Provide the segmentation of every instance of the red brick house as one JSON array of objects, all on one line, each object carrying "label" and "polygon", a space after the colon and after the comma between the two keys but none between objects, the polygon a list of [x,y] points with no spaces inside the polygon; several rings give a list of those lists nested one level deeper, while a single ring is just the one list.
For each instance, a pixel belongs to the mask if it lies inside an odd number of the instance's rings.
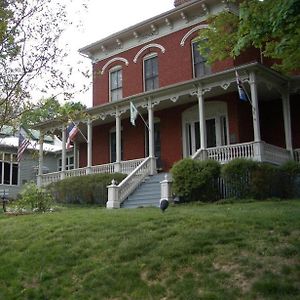
[{"label": "red brick house", "polygon": [[[235,60],[229,59],[208,66],[203,57],[198,53],[194,40],[201,29],[206,27],[206,20],[209,13],[216,13],[224,9],[229,9],[236,13],[239,9],[228,1],[214,0],[175,0],[173,9],[82,48],[80,52],[90,58],[93,64],[93,107],[87,110],[88,120],[75,120],[80,129],[87,137],[87,143],[79,134],[76,140],[74,150],[79,162],[74,170],[66,171],[63,165],[61,172],[40,176],[40,185],[69,176],[76,176],[92,173],[120,171],[130,174],[117,189],[118,196],[117,203],[109,203],[109,207],[119,207],[120,203],[132,192],[143,178],[158,171],[168,172],[173,163],[185,157],[200,159],[210,158],[225,163],[233,158],[242,157],[278,164],[293,158],[299,160],[300,146],[300,101],[299,97],[300,81],[299,77],[289,77],[281,75],[270,68],[270,61],[262,59],[259,51],[251,48]],[[40,126],[42,133],[61,128],[63,144],[66,142],[65,125],[58,124],[54,121]],[[250,101],[240,101],[236,81],[236,70],[249,94]],[[134,105],[142,116],[138,116],[135,127],[130,123],[130,102]]]}]

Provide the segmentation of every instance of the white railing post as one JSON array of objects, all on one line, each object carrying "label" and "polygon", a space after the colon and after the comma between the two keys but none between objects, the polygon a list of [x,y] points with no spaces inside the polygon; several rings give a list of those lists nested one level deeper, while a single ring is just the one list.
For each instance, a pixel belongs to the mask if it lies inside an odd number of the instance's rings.
[{"label": "white railing post", "polygon": [[254,153],[253,160],[257,161],[262,162],[264,158],[263,159],[264,151],[264,147],[262,142],[254,142],[253,147]]},{"label": "white railing post", "polygon": [[172,193],[171,191],[172,183],[172,179],[169,178],[168,174],[166,174],[164,180],[160,182],[161,188],[161,201],[164,200],[164,199],[168,201],[169,203],[173,201]]},{"label": "white railing post", "polygon": [[112,180],[111,185],[107,186],[108,190],[108,200],[106,206],[108,208],[120,208],[119,193],[119,188],[116,184],[115,180]]}]

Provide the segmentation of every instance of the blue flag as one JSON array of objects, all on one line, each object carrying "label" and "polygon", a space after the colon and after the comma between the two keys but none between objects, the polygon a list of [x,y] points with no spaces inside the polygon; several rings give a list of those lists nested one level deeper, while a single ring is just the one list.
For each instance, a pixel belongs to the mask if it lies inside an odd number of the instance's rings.
[{"label": "blue flag", "polygon": [[249,101],[246,91],[242,82],[239,76],[237,71],[235,71],[236,76],[236,80],[238,89],[239,97],[241,101]]}]

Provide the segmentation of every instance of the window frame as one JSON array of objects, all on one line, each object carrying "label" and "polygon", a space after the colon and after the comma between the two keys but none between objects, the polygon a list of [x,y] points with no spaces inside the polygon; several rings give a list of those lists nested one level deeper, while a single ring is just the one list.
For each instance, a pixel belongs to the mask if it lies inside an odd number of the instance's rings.
[{"label": "window frame", "polygon": [[[197,63],[195,61],[195,50],[194,45],[195,45],[200,42],[198,41],[192,40],[191,43],[192,61],[193,74],[193,78],[200,78],[206,75],[212,74],[211,73],[211,66],[207,64],[207,60],[198,52],[200,57],[203,59],[201,62]],[[196,70],[197,70],[196,66],[202,64],[203,64],[204,72],[204,73],[200,75],[196,74]]]},{"label": "window frame", "polygon": [[[123,69],[121,65],[119,65],[112,67],[109,71],[109,102],[113,102],[121,100],[123,97]],[[117,72],[121,72],[121,85],[114,89],[112,89],[112,74]],[[118,92],[117,95],[118,95],[116,99],[113,99],[113,91],[120,91],[120,97]]]},{"label": "window frame", "polygon": [[[17,155],[18,154],[14,153],[2,152],[1,150],[0,155],[0,166],[1,164],[0,170],[1,174],[0,175],[0,185],[13,186],[19,186],[20,178],[20,170],[19,166],[20,166],[19,162],[17,160]],[[5,174],[7,173],[7,169],[9,174]]]},{"label": "window frame", "polygon": [[[159,69],[158,58],[158,54],[155,52],[153,52],[143,57],[143,80],[144,92],[149,91],[151,91],[159,88]],[[157,72],[156,76],[152,76],[148,78],[146,78],[146,61],[153,59],[155,58],[157,62]],[[152,80],[152,84],[154,87],[155,88],[149,89],[147,89],[147,86],[146,81],[148,80]],[[155,86],[154,85],[154,80],[157,80],[157,86]]]},{"label": "window frame", "polygon": [[[70,155],[66,156],[66,171],[71,170],[73,170],[75,167],[75,162],[74,155]],[[58,161],[58,165],[57,169],[60,173],[62,170],[62,158],[59,158]],[[73,163],[70,163],[70,159],[73,158]]]}]

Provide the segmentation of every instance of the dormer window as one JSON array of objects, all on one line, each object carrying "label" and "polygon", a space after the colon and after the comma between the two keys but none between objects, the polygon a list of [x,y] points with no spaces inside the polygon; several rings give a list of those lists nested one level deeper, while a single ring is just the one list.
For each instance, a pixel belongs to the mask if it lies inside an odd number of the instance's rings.
[{"label": "dormer window", "polygon": [[115,101],[119,100],[123,98],[123,94],[122,77],[122,68],[119,66],[116,67],[111,69],[110,72],[110,101]]},{"label": "dormer window", "polygon": [[193,42],[192,45],[193,63],[193,74],[194,78],[202,77],[203,76],[211,73],[211,69],[209,65],[207,64],[207,60],[201,55],[198,49],[198,42]]},{"label": "dormer window", "polygon": [[158,58],[156,54],[144,57],[144,90],[147,91],[153,90],[158,88],[159,86],[158,67]]}]

